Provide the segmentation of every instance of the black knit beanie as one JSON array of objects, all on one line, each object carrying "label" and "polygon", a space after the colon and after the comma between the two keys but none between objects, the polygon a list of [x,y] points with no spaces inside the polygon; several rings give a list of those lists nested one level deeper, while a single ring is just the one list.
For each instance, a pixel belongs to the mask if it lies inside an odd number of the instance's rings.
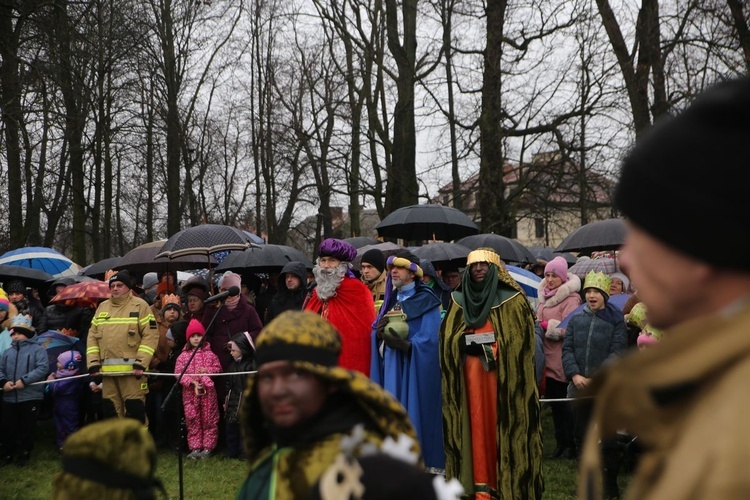
[{"label": "black knit beanie", "polygon": [[20,293],[25,296],[27,292],[27,289],[23,281],[17,279],[15,280],[9,281],[5,287],[5,291],[8,293]]},{"label": "black knit beanie", "polygon": [[750,177],[748,142],[750,138],[750,79],[742,78],[718,84],[701,95],[682,113],[659,122],[638,142],[624,161],[619,182],[615,191],[615,205],[636,225],[666,244],[706,263],[750,272],[750,259],[738,258],[737,252],[717,250],[722,249],[745,248],[743,229],[750,218],[750,205],[741,201],[746,198]]},{"label": "black knit beanie", "polygon": [[132,288],[132,278],[127,270],[121,270],[116,274],[109,278],[108,283],[110,284],[116,281],[121,281],[128,289]]},{"label": "black knit beanie", "polygon": [[376,248],[372,248],[364,253],[361,259],[361,263],[367,263],[373,266],[377,269],[382,273],[384,270],[386,265],[386,261],[384,253],[380,250]]}]

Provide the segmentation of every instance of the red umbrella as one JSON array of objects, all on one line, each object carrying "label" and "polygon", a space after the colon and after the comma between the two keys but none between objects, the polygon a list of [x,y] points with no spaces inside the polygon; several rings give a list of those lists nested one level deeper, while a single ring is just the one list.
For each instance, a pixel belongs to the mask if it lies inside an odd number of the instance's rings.
[{"label": "red umbrella", "polygon": [[77,307],[89,307],[93,308],[97,307],[100,302],[110,298],[110,291],[108,283],[100,280],[93,280],[72,284],[67,286],[50,300],[51,303]]}]

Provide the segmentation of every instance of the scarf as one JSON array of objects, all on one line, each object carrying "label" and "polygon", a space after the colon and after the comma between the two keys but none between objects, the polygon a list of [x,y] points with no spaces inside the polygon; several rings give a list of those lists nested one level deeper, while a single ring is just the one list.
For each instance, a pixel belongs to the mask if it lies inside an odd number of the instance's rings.
[{"label": "scarf", "polygon": [[552,297],[558,292],[559,288],[559,287],[553,289],[546,285],[545,285],[542,291],[543,295],[545,299],[548,299]]},{"label": "scarf", "polygon": [[464,298],[464,319],[467,328],[476,328],[481,326],[485,323],[490,310],[493,305],[498,282],[498,271],[496,266],[491,264],[487,273],[481,282],[476,282],[472,280],[470,272],[466,272],[463,274],[461,287]]},{"label": "scarf", "polygon": [[230,311],[235,309],[239,303],[240,299],[240,295],[238,295],[234,297],[227,297],[225,300],[224,307]]}]

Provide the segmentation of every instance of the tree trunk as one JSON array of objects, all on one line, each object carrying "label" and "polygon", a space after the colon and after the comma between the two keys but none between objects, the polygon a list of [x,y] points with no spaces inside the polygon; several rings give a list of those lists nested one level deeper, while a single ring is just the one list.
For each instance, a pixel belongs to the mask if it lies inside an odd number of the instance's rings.
[{"label": "tree trunk", "polygon": [[454,90],[453,85],[452,38],[452,18],[454,3],[452,0],[442,0],[442,11],[443,33],[443,49],[445,57],[445,65],[448,105],[448,124],[450,136],[451,167],[452,183],[452,205],[459,210],[463,210],[463,195],[459,170],[458,156]]},{"label": "tree trunk", "polygon": [[[611,44],[623,77],[633,116],[636,138],[641,137],[644,132],[650,128],[651,124],[647,87],[650,68],[639,66],[636,70],[633,66],[633,56],[629,51],[624,39],[617,20],[608,0],[596,0],[602,22]],[[640,43],[648,43],[640,36],[644,30],[643,8],[636,27],[636,37]]]},{"label": "tree trunk", "polygon": [[0,54],[2,61],[0,68],[0,94],[2,101],[2,116],[5,139],[5,150],[8,166],[8,215],[10,240],[7,245],[12,249],[23,246],[26,238],[23,225],[24,219],[23,194],[20,137],[19,131],[21,120],[21,111],[20,96],[21,92],[18,61],[19,35],[24,21],[24,17],[19,17],[14,27],[13,23],[15,2],[3,1],[0,4]]},{"label": "tree trunk", "polygon": [[166,122],[167,163],[166,167],[167,189],[167,235],[171,236],[181,230],[182,215],[180,211],[180,181],[181,166],[180,138],[181,130],[178,96],[179,90],[179,77],[177,65],[172,14],[172,0],[164,0],[162,11],[163,35],[165,39],[162,40],[166,86],[166,105],[167,109]]},{"label": "tree trunk", "polygon": [[745,66],[745,72],[750,74],[750,31],[744,10],[747,3],[740,0],[727,0],[732,16],[734,26],[737,32],[739,44],[744,56]]},{"label": "tree trunk", "polygon": [[67,0],[55,0],[55,9],[57,21],[56,32],[60,54],[59,67],[59,83],[63,98],[65,110],[65,134],[67,138],[69,150],[69,161],[71,173],[73,215],[72,224],[72,238],[73,260],[77,262],[87,262],[86,247],[87,222],[85,189],[83,162],[83,151],[82,142],[85,119],[81,110],[82,105],[73,80],[71,48],[71,28],[68,21]]},{"label": "tree trunk", "polygon": [[[393,139],[392,162],[387,171],[386,203],[385,208],[389,213],[401,207],[418,203],[418,187],[415,162],[416,146],[414,99],[414,88],[416,73],[416,34],[417,0],[401,0],[402,25],[400,31],[398,24],[398,8],[396,0],[385,0],[388,47],[396,63],[398,74],[396,80],[397,98],[393,114]],[[403,36],[403,43],[399,43],[399,35]]]},{"label": "tree trunk", "polygon": [[486,8],[486,30],[487,42],[484,54],[484,67],[482,93],[482,108],[479,121],[480,133],[480,164],[478,198],[482,232],[493,232],[503,235],[510,235],[512,231],[512,215],[506,209],[504,202],[505,187],[503,178],[504,160],[503,146],[504,136],[502,124],[502,50],[504,27],[504,18],[507,5],[506,0],[488,0]]}]

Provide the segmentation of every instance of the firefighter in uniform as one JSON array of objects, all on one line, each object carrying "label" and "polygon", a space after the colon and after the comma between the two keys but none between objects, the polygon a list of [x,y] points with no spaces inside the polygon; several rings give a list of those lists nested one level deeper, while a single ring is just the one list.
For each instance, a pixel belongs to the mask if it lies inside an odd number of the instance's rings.
[{"label": "firefighter in uniform", "polygon": [[111,294],[111,298],[102,302],[96,310],[87,339],[87,361],[89,373],[95,377],[115,372],[132,372],[132,375],[104,376],[102,385],[103,411],[105,417],[124,416],[134,418],[146,424],[145,400],[148,389],[147,378],[143,375],[154,354],[159,338],[156,321],[148,304],[131,293],[132,282],[129,273],[124,270],[111,275],[108,280]]}]

